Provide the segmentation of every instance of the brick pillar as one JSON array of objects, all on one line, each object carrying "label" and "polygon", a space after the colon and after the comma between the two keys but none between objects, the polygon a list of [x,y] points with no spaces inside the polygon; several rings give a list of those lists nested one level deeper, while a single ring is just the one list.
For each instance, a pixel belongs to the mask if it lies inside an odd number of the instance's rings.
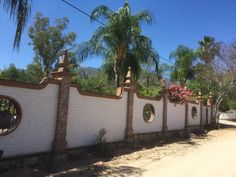
[{"label": "brick pillar", "polygon": [[131,68],[129,67],[125,82],[123,85],[124,91],[127,91],[128,95],[127,102],[127,111],[126,124],[125,137],[126,141],[130,141],[133,137],[134,133],[133,128],[133,112],[134,96],[134,92],[136,91],[136,87],[134,85],[131,80]]},{"label": "brick pillar", "polygon": [[198,100],[200,108],[200,127],[202,130],[203,126],[203,101],[201,91],[199,91],[198,96]]},{"label": "brick pillar", "polygon": [[187,102],[185,102],[185,136],[188,137],[189,137],[189,103]]},{"label": "brick pillar", "polygon": [[214,125],[215,122],[213,118],[213,104],[214,106],[213,101],[212,92],[210,92],[208,97],[207,104],[209,106],[210,110],[210,118],[211,122],[210,120],[211,125],[209,126],[213,127],[215,124]]},{"label": "brick pillar", "polygon": [[163,136],[165,136],[168,130],[167,119],[167,104],[168,94],[165,81],[166,80],[162,79],[161,82],[163,93],[163,121],[162,130]]},{"label": "brick pillar", "polygon": [[60,81],[59,91],[58,98],[58,103],[57,116],[56,123],[55,136],[53,144],[53,154],[56,156],[66,154],[67,145],[66,138],[67,120],[68,112],[69,96],[71,80],[72,76],[69,71],[68,67],[68,63],[67,52],[65,49],[62,59],[59,63],[60,67],[57,71],[52,73],[53,78]]},{"label": "brick pillar", "polygon": [[208,123],[209,125],[208,118],[208,113],[209,109],[207,104],[206,113],[205,111],[206,117],[206,123],[205,127],[208,128]]}]

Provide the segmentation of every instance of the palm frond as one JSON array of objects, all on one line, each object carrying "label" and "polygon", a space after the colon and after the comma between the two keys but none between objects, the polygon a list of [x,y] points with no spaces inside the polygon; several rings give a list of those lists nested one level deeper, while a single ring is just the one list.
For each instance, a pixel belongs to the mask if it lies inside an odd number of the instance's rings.
[{"label": "palm frond", "polygon": [[107,20],[109,19],[113,12],[111,9],[104,5],[100,5],[102,6],[97,6],[92,12],[90,18],[90,19],[92,23],[95,19],[104,18]]},{"label": "palm frond", "polygon": [[20,43],[22,34],[23,31],[27,22],[29,16],[31,12],[31,0],[4,0],[3,6],[10,14],[10,18],[13,18],[13,21],[16,21],[16,29],[14,41],[13,46],[15,48],[19,48]]},{"label": "palm frond", "polygon": [[153,15],[150,11],[146,10],[144,10],[140,12],[136,15],[135,16],[139,22],[145,22],[149,25],[151,25],[154,20],[154,16]]}]

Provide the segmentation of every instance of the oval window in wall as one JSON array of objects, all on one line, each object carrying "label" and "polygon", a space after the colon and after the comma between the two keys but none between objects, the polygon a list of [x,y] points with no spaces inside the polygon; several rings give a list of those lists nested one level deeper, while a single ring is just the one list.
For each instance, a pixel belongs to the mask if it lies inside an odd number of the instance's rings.
[{"label": "oval window in wall", "polygon": [[148,104],[146,104],[143,109],[143,117],[145,122],[149,123],[153,121],[155,116],[155,110],[153,106],[154,105]]},{"label": "oval window in wall", "polygon": [[10,133],[16,129],[19,124],[21,120],[21,110],[20,106],[17,102],[17,101],[12,98],[6,96],[0,95],[0,136],[6,135]]},{"label": "oval window in wall", "polygon": [[193,105],[191,112],[193,120],[194,119],[198,118],[197,117],[197,108],[194,106]]}]

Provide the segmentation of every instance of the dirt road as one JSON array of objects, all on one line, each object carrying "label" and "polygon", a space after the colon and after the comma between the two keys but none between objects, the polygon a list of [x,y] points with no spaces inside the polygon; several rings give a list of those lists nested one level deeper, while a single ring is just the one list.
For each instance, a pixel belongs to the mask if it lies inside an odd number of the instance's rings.
[{"label": "dirt road", "polygon": [[212,141],[205,143],[197,148],[189,151],[184,154],[179,155],[178,153],[166,157],[160,160],[156,161],[150,161],[141,159],[135,162],[128,163],[127,165],[135,168],[139,168],[142,170],[142,174],[139,176],[148,177],[152,177],[156,176],[165,177],[236,177],[236,162],[235,164],[236,156],[236,129],[223,129],[217,132],[211,132],[209,135],[217,136]]},{"label": "dirt road", "polygon": [[43,171],[44,173],[40,175],[32,175],[39,177],[91,177],[96,177],[100,176],[105,177],[236,177],[236,122],[224,121],[222,122],[226,124],[231,124],[232,128],[221,129],[209,132],[207,136],[195,137],[189,140],[179,141],[161,146],[138,150],[117,155],[108,161],[103,161],[92,158],[92,163],[81,165],[81,159],[79,165],[75,162],[70,162],[67,164],[63,164],[61,167],[51,171]]}]

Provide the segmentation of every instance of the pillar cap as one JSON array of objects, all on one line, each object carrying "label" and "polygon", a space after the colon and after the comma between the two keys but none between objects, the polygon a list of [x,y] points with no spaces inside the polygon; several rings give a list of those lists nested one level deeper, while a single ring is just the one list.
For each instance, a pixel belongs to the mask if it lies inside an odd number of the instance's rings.
[{"label": "pillar cap", "polygon": [[131,84],[132,83],[131,76],[132,76],[131,67],[128,67],[128,71],[125,79],[125,84]]},{"label": "pillar cap", "polygon": [[122,84],[122,86],[124,89],[128,89],[131,90],[129,89],[136,90],[136,88],[132,81],[132,71],[131,67],[128,67],[128,70],[127,75],[126,75],[124,84]]},{"label": "pillar cap", "polygon": [[212,92],[210,91],[207,102],[208,107],[209,106],[213,105],[213,99]]},{"label": "pillar cap", "polygon": [[213,99],[212,92],[210,90],[209,94],[208,99]]},{"label": "pillar cap", "polygon": [[68,51],[65,49],[63,52],[62,56],[59,62],[59,67],[57,71],[53,72],[52,73],[53,78],[56,79],[61,80],[62,78],[62,76],[70,76],[70,77],[72,76],[69,70],[69,66],[67,65],[69,65],[68,58]]},{"label": "pillar cap", "polygon": [[200,90],[198,93],[198,97],[197,98],[198,100],[202,100],[202,94]]},{"label": "pillar cap", "polygon": [[61,60],[59,61],[59,65],[58,72],[68,72],[68,51],[66,50],[64,50],[63,53]]},{"label": "pillar cap", "polygon": [[164,79],[160,79],[160,84],[163,89],[167,88],[166,87],[166,80]]}]

